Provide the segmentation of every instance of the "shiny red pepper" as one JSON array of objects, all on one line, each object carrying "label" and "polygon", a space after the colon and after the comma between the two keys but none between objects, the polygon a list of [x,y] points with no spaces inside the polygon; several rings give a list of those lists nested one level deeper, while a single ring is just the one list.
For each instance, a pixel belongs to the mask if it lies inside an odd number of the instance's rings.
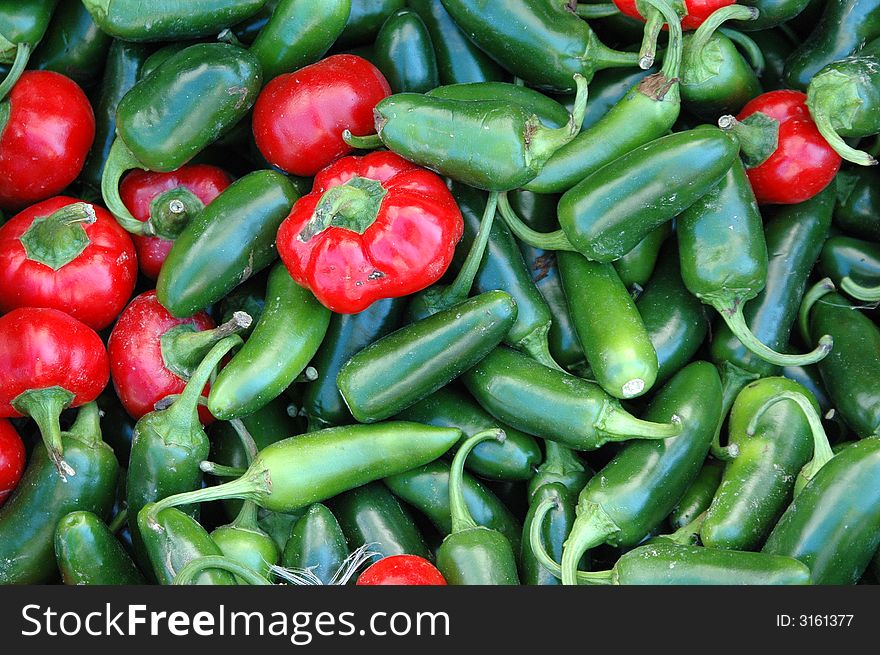
[{"label": "shiny red pepper", "polygon": [[25,465],[25,450],[22,440],[10,422],[4,419],[0,419],[0,507],[4,504],[7,498],[17,485],[22,475]]},{"label": "shiny red pepper", "polygon": [[361,157],[346,157],[327,167],[315,177],[313,191],[296,202],[290,214],[280,226],[277,239],[278,251],[293,279],[299,284],[311,290],[319,301],[334,312],[348,314],[360,312],[376,300],[407,295],[425,288],[440,278],[448,267],[463,230],[461,213],[442,179],[434,173],[408,162],[392,152],[380,151]]},{"label": "shiny red pepper", "polygon": [[833,180],[841,165],[841,158],[821,135],[811,117],[806,104],[806,95],[800,91],[780,90],[762,94],[748,102],[736,118],[724,116],[719,119],[719,126],[733,133],[739,141],[749,180],[759,204],[796,204],[808,200],[823,190]]},{"label": "shiny red pepper", "polygon": [[[735,0],[685,0],[683,4],[688,13],[682,17],[681,26],[683,30],[696,30],[713,12],[722,7],[735,4]],[[613,0],[615,6],[625,15],[640,20],[645,20],[637,7],[637,0]]]},{"label": "shiny red pepper", "polygon": [[58,194],[79,175],[94,138],[95,122],[93,110],[86,96],[77,84],[61,74],[47,71],[26,71],[12,89],[6,100],[0,103],[0,209],[16,210]]},{"label": "shiny red pepper", "polygon": [[396,585],[401,586],[448,585],[446,581],[438,569],[429,561],[419,556],[413,555],[397,555],[382,558],[371,565],[357,578],[356,586]]},{"label": "shiny red pepper", "polygon": [[62,410],[68,407],[77,407],[95,399],[105,387],[109,378],[109,361],[104,345],[97,333],[80,321],[58,310],[47,308],[18,308],[0,317],[0,417],[31,416],[39,425],[48,453],[62,477],[76,473],[63,461],[59,417]]},{"label": "shiny red pepper", "polygon": [[0,311],[8,311],[20,307],[49,307],[63,311],[96,330],[104,329],[117,317],[130,297],[136,283],[137,263],[134,246],[128,234],[105,209],[70,197],[59,196],[34,205],[16,215],[0,228]]},{"label": "shiny red pepper", "polygon": [[380,71],[368,61],[355,55],[340,54],[332,56],[294,72],[278,76],[264,87],[256,101],[253,113],[253,129],[256,145],[267,161],[289,173],[300,176],[312,176],[338,158],[351,152],[353,148],[343,141],[342,132],[348,128],[356,137],[374,133],[373,110],[376,104],[391,93],[390,86]]},{"label": "shiny red pepper", "polygon": [[[192,216],[216,198],[232,181],[231,176],[219,167],[203,164],[189,164],[171,172],[163,173],[136,169],[127,174],[120,184],[120,196],[126,207],[137,220],[145,223],[152,215],[155,223],[157,214],[166,217],[166,224],[156,228],[182,231]],[[159,271],[173,244],[172,239],[134,235],[133,239],[136,248],[141,272],[150,279],[157,279]],[[174,220],[174,225],[168,225],[167,220]]]}]

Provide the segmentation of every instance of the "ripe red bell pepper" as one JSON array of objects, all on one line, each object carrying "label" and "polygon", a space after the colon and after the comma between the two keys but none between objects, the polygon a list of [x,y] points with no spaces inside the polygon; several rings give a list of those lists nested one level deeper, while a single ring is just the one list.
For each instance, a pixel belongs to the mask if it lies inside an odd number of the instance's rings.
[{"label": "ripe red bell pepper", "polygon": [[780,90],[762,94],[746,104],[737,117],[724,116],[719,119],[719,127],[733,133],[740,143],[747,174],[759,204],[797,204],[810,199],[828,186],[839,170],[842,160],[820,133],[808,110],[804,93],[791,90]]},{"label": "ripe red bell pepper", "polygon": [[96,332],[80,321],[58,310],[49,308],[18,308],[0,317],[0,417],[17,417],[28,415],[37,422],[50,457],[61,476],[74,475],[74,471],[64,462],[59,419],[60,414],[66,407],[78,407],[95,399],[105,387],[109,378],[109,363],[106,348]]},{"label": "ripe red bell pepper", "polygon": [[16,210],[58,194],[78,176],[94,139],[95,131],[94,113],[85,94],[75,82],[58,73],[46,71],[26,71],[12,89],[6,100],[0,103],[0,209]]},{"label": "ripe red bell pepper", "polygon": [[[188,379],[206,354],[218,341],[251,325],[247,314],[237,313],[230,322],[217,327],[206,313],[200,312],[189,318],[175,318],[157,301],[155,289],[141,294],[134,298],[121,314],[110,335],[108,346],[113,384],[122,405],[132,418],[137,419],[154,410],[157,402],[169,396],[182,393]],[[213,421],[213,417],[205,406],[199,406],[199,418],[204,426]],[[202,395],[206,398],[210,387],[206,385]]]},{"label": "ripe red bell pepper", "polygon": [[419,556],[406,554],[386,557],[375,562],[362,572],[357,580],[356,585],[361,586],[393,585],[402,586],[448,585],[446,581],[438,569],[429,561]]},{"label": "ripe red bell pepper", "polygon": [[0,311],[8,311],[20,307],[49,307],[63,311],[96,330],[104,329],[117,317],[130,297],[137,279],[137,262],[134,245],[128,234],[105,209],[70,197],[59,196],[34,205],[16,215],[0,228]]},{"label": "ripe red bell pepper", "polygon": [[253,132],[257,146],[267,161],[289,173],[300,176],[312,176],[338,158],[351,152],[353,148],[343,141],[342,132],[347,129],[357,137],[374,133],[373,110],[376,104],[391,93],[390,85],[380,71],[368,61],[355,55],[334,55],[294,72],[278,76],[264,87],[256,101],[253,113]]},{"label": "ripe red bell pepper", "polygon": [[173,240],[192,218],[231,184],[232,178],[226,171],[214,166],[203,164],[189,164],[171,172],[164,173],[136,169],[128,173],[120,184],[119,192],[123,203],[135,219],[142,222],[152,221],[161,236],[151,237],[136,235],[132,236],[137,252],[140,270],[146,277],[155,280],[173,244]]},{"label": "ripe red bell pepper", "polygon": [[425,288],[440,278],[448,267],[463,230],[463,220],[457,204],[441,178],[434,173],[410,163],[392,152],[378,150],[363,157],[346,157],[327,167],[315,177],[313,191],[297,201],[279,229],[277,240],[278,251],[292,278],[299,284],[311,290],[319,301],[334,312],[348,314],[360,312],[376,300],[407,295]]},{"label": "ripe red bell pepper", "polygon": [[0,419],[0,507],[4,504],[7,498],[17,485],[22,475],[25,465],[25,450],[22,440],[10,422],[4,419]]}]

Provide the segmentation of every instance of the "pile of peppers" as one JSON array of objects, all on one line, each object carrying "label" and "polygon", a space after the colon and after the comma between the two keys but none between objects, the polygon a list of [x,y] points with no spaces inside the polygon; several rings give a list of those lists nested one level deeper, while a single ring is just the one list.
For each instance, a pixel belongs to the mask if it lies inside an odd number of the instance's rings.
[{"label": "pile of peppers", "polygon": [[23,0],[0,5],[0,584],[583,585],[880,584],[880,172],[880,0],[202,0]]}]

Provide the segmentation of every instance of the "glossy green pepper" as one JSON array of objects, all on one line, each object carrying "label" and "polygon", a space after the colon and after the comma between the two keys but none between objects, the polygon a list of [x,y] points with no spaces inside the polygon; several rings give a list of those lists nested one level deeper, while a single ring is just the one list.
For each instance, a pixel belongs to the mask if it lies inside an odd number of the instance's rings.
[{"label": "glossy green pepper", "polygon": [[837,203],[834,209],[834,223],[848,234],[874,241],[880,240],[880,173],[874,168],[859,167],[855,169],[845,169],[839,172],[836,178],[837,192]]},{"label": "glossy green pepper", "polygon": [[58,0],[31,0],[27,2],[7,2],[0,12],[0,63],[11,63],[9,70],[0,84],[0,102],[5,97],[18,80],[28,63],[31,54],[46,32]]},{"label": "glossy green pepper", "polygon": [[344,29],[337,41],[337,45],[347,47],[372,43],[387,18],[397,11],[404,8],[407,0],[351,0],[351,10]]},{"label": "glossy green pepper", "polygon": [[678,530],[690,524],[708,509],[720,485],[724,468],[723,464],[710,458],[704,464],[697,477],[670,513],[668,518],[670,526],[673,530]]},{"label": "glossy green pepper", "polygon": [[55,12],[43,39],[31,57],[30,64],[32,68],[62,73],[82,86],[89,86],[100,78],[112,39],[98,27],[80,0],[62,0]]},{"label": "glossy green pepper", "polygon": [[294,525],[282,555],[282,566],[290,569],[307,570],[325,585],[332,584],[342,569],[350,553],[346,538],[335,516],[325,505],[317,503],[308,508],[304,516]]},{"label": "glossy green pepper", "polygon": [[209,534],[220,549],[223,555],[249,568],[260,575],[268,577],[271,566],[279,564],[281,553],[271,536],[260,528],[257,520],[258,512],[255,503],[246,500],[232,523],[218,527]]},{"label": "glossy green pepper", "polygon": [[820,255],[820,266],[824,274],[831,278],[833,282],[849,295],[859,300],[870,301],[877,299],[880,285],[880,247],[876,243],[846,236],[838,235],[830,238],[825,242]]},{"label": "glossy green pepper", "polygon": [[376,37],[374,48],[375,63],[388,81],[393,93],[407,92],[424,93],[439,86],[439,76],[435,54],[428,29],[417,12],[409,10],[401,10],[388,17]]},{"label": "glossy green pepper", "polygon": [[541,123],[549,127],[558,128],[567,124],[570,116],[569,112],[565,107],[555,100],[537,90],[521,85],[496,81],[438,86],[426,92],[427,96],[457,100],[482,101],[502,101],[522,107],[528,112],[537,116]]},{"label": "glossy green pepper", "polygon": [[734,24],[736,29],[744,31],[764,31],[787,22],[800,14],[809,4],[811,0],[739,0],[739,4],[758,9],[758,14],[756,18],[745,20]]},{"label": "glossy green pepper", "polygon": [[79,510],[70,513],[61,518],[55,530],[54,545],[57,562],[64,584],[71,585],[135,585],[144,583],[144,578],[122,545],[101,519],[90,511]]},{"label": "glossy green pepper", "polygon": [[266,0],[265,4],[255,13],[243,21],[235,25],[232,29],[234,36],[241,42],[247,44],[252,44],[258,34],[268,22],[277,7],[280,3],[280,0]]},{"label": "glossy green pepper", "polygon": [[786,88],[784,77],[785,62],[795,48],[796,44],[791,37],[789,32],[778,28],[749,33],[748,36],[759,48],[764,60],[764,67],[762,71],[757,71],[761,87],[766,91],[778,90]]},{"label": "glossy green pepper", "polygon": [[664,223],[650,233],[635,247],[621,258],[614,261],[613,265],[621,281],[629,289],[636,291],[643,289],[644,285],[650,280],[658,259],[661,247],[666,239],[672,232],[671,223]]}]

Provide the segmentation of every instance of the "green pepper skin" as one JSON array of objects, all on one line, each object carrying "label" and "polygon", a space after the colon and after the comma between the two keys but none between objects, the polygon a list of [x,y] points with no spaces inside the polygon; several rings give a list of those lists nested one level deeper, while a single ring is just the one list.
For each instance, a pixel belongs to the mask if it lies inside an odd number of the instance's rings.
[{"label": "green pepper skin", "polygon": [[383,337],[355,355],[343,366],[337,378],[337,385],[352,415],[360,422],[374,422],[390,417],[449,383],[482,359],[502,341],[514,323],[518,311],[513,297],[502,291],[491,291],[474,297]]},{"label": "green pepper skin", "polygon": [[375,63],[388,81],[393,93],[407,92],[426,93],[439,85],[439,75],[431,38],[426,26],[418,14],[409,10],[402,10],[391,15],[385,22],[379,32],[374,43]]},{"label": "green pepper skin", "polygon": [[786,88],[784,77],[785,62],[793,51],[796,45],[790,37],[781,29],[771,29],[752,33],[748,35],[759,47],[764,57],[765,66],[759,77],[761,87],[766,91],[778,90]]},{"label": "green pepper skin", "polygon": [[273,512],[260,509],[258,513],[258,525],[259,529],[268,534],[273,541],[279,552],[282,552],[288,540],[294,524],[305,514],[305,508],[288,513]]},{"label": "green pepper skin", "polygon": [[636,247],[619,259],[613,262],[614,267],[624,285],[630,289],[637,287],[642,288],[650,280],[658,259],[660,250],[666,238],[671,234],[672,230],[670,223],[664,223],[645,237]]},{"label": "green pepper skin", "polygon": [[654,543],[631,550],[619,559],[612,571],[612,583],[622,585],[811,585],[810,569],[791,557],[775,556],[764,553],[743,552],[688,546],[671,543]]},{"label": "green pepper skin", "polygon": [[668,519],[670,526],[673,531],[680,529],[688,525],[709,508],[721,482],[724,466],[719,462],[711,459],[706,461],[697,477],[671,512]]},{"label": "green pepper skin", "polygon": [[519,585],[517,573],[516,560],[509,540],[498,531],[482,526],[479,526],[448,535],[438,549],[436,565],[449,585]]},{"label": "green pepper skin", "polygon": [[135,0],[81,0],[103,32],[128,41],[160,41],[213,36],[222,30],[246,19],[260,10],[267,0],[189,0],[184,3],[173,0],[154,0],[148,4]]},{"label": "green pepper skin", "polygon": [[443,427],[457,427],[464,434],[456,448],[473,435],[497,426],[505,431],[506,440],[502,443],[492,440],[479,443],[469,455],[466,461],[466,468],[476,475],[493,480],[529,480],[541,459],[541,451],[534,437],[498,422],[466,393],[451,386],[447,386],[438,390],[395,416],[395,420],[404,420]]},{"label": "green pepper skin", "polygon": [[57,562],[64,584],[71,585],[135,585],[144,583],[144,578],[122,545],[99,517],[88,511],[74,511],[61,518],[55,531],[54,545]]},{"label": "green pepper skin", "polygon": [[160,303],[176,316],[190,316],[222,298],[244,280],[271,264],[278,257],[274,239],[278,228],[299,196],[293,184],[283,175],[275,171],[261,170],[249,174],[236,181],[190,222],[174,243],[157,279],[157,295]]},{"label": "green pepper skin", "polygon": [[869,287],[880,285],[880,244],[840,235],[829,238],[825,243],[822,249],[819,262],[822,272],[827,276],[839,287],[842,278],[848,277],[858,284]]},{"label": "green pepper skin", "polygon": [[834,340],[834,348],[818,365],[825,387],[830,394],[834,405],[848,425],[862,438],[880,433],[880,331],[870,318],[852,308],[851,304],[839,294],[829,294],[821,298],[814,304],[810,314],[810,335],[815,340],[824,334],[830,334]]},{"label": "green pepper skin", "polygon": [[237,418],[253,413],[281,394],[305,368],[316,352],[327,330],[331,312],[318,302],[310,291],[295,283],[282,263],[278,261],[270,273],[266,293],[267,302],[260,321],[245,344],[222,370],[212,385],[208,399],[208,408],[215,417],[222,420]]},{"label": "green pepper skin", "polygon": [[[27,44],[32,48],[41,41],[49,25],[58,0],[31,0],[27,2],[15,2],[7,3],[0,15],[0,36],[13,46]],[[15,55],[15,47],[8,53],[0,49],[0,61],[11,62]]]},{"label": "green pepper skin", "polygon": [[349,548],[353,550],[366,544],[370,544],[370,549],[380,553],[382,557],[407,554],[420,556],[430,560],[433,556],[409,513],[382,482],[372,482],[338,495],[329,501],[329,506],[338,521],[347,540]]},{"label": "green pepper skin", "polygon": [[337,41],[337,46],[348,47],[372,43],[375,39],[385,21],[393,14],[398,11],[404,9],[407,0],[351,0],[351,10],[344,29]]},{"label": "green pepper skin", "polygon": [[46,33],[29,61],[30,68],[59,72],[74,80],[81,86],[89,86],[98,80],[102,72],[112,38],[101,30],[95,23],[80,0],[63,0],[56,10]]},{"label": "green pepper skin", "polygon": [[542,542],[549,555],[557,562],[561,559],[564,542],[570,532],[575,519],[575,508],[577,500],[577,492],[573,493],[560,483],[548,483],[537,488],[531,498],[530,506],[523,525],[522,550],[520,557],[522,564],[522,583],[528,585],[556,586],[562,583],[536,560],[528,539],[538,504],[549,498],[557,498],[561,501],[558,507],[551,510],[543,525]]},{"label": "green pepper skin", "polygon": [[834,213],[834,223],[850,235],[874,241],[880,241],[880,173],[872,167],[857,166],[852,169],[845,169],[838,174],[836,180],[838,192],[838,198]]},{"label": "green pepper skin", "polygon": [[783,514],[764,546],[763,552],[797,558],[811,569],[814,584],[855,584],[867,568],[880,545],[880,438],[870,437],[845,448],[822,467]]},{"label": "green pepper skin", "polygon": [[421,17],[430,35],[436,57],[440,83],[446,85],[476,82],[501,81],[510,76],[487,55],[471,42],[449,15],[440,0],[408,0],[407,5]]},{"label": "green pepper skin", "polygon": [[[212,555],[223,555],[221,550],[201,525],[193,518],[173,507],[161,510],[151,523],[147,516],[153,505],[149,504],[138,512],[137,519],[139,533],[143,535],[145,549],[149,556],[153,571],[159,584],[170,585],[179,571],[189,562],[200,557]],[[220,585],[236,585],[233,574],[217,569],[206,569],[196,580],[195,584]]]},{"label": "green pepper skin", "polygon": [[114,39],[108,48],[104,73],[100,87],[100,93],[94,105],[96,124],[94,141],[80,177],[95,189],[100,189],[104,166],[116,136],[116,112],[119,102],[138,81],[141,69],[150,52],[149,47],[144,44],[131,43]]},{"label": "green pepper skin", "polygon": [[737,4],[758,8],[759,13],[756,19],[744,21],[731,21],[731,26],[738,30],[751,32],[767,30],[787,22],[801,13],[809,4],[811,0],[739,0]]},{"label": "green pepper skin", "polygon": [[266,0],[262,8],[248,18],[234,26],[232,29],[235,36],[240,42],[249,45],[253,43],[259,33],[269,21],[275,10],[280,3],[280,0]]},{"label": "green pepper skin", "polygon": [[[765,287],[755,298],[746,303],[743,312],[747,325],[758,340],[779,352],[787,346],[791,330],[797,315],[810,273],[818,257],[828,233],[834,201],[834,188],[829,188],[804,203],[782,207],[765,225],[764,232],[768,255]],[[728,361],[743,371],[764,377],[778,374],[779,367],[767,362],[750,351],[735,337],[726,324],[717,324],[711,342],[711,357],[718,364]]]},{"label": "green pepper skin", "polygon": [[709,329],[709,322],[704,305],[687,290],[681,278],[677,247],[673,240],[661,252],[655,271],[636,301],[636,307],[641,317],[658,361],[657,382],[664,382],[691,361],[703,343]]},{"label": "green pepper skin", "polygon": [[324,505],[317,503],[310,507],[302,518],[294,525],[282,555],[281,563],[285,568],[302,569],[310,569],[315,576],[325,584],[329,584],[335,575],[340,569],[349,555],[349,548],[339,523],[331,511]]},{"label": "green pepper skin", "polygon": [[302,410],[309,422],[310,430],[352,423],[353,419],[337,387],[336,380],[340,370],[351,357],[371,344],[392,332],[400,326],[408,299],[404,298],[380,299],[361,312],[354,314],[332,314],[326,334],[311,364],[318,373],[318,379],[303,384]]},{"label": "green pepper skin", "polygon": [[182,41],[168,44],[161,47],[153,51],[144,63],[141,69],[139,80],[146,78],[160,66],[170,57],[195,44],[193,41]]},{"label": "green pepper skin", "polygon": [[532,86],[560,92],[571,91],[573,74],[580,73],[589,82],[596,71],[604,68],[634,66],[639,58],[636,53],[619,53],[609,49],[600,42],[591,28],[563,3],[556,3],[527,0],[500,3],[489,0],[442,0],[444,6],[461,29],[485,52],[496,61]]},{"label": "green pepper skin", "polygon": [[65,460],[77,473],[64,481],[60,478],[43,445],[39,443],[35,446],[26,470],[14,492],[0,510],[0,584],[34,584],[50,582],[58,575],[54,547],[55,528],[59,520],[72,511],[87,510],[103,518],[108,517],[114,502],[119,466],[112,449],[101,440],[97,408],[94,404],[82,407],[76,424],[61,436]]},{"label": "green pepper skin", "polygon": [[692,205],[727,174],[737,157],[738,145],[720,130],[708,126],[659,138],[626,154],[587,177],[563,195],[558,206],[558,217],[561,228],[572,244],[581,254],[594,261],[609,262],[624,256],[652,231]]},{"label": "green pepper skin", "polygon": [[524,107],[528,113],[536,115],[543,124],[555,128],[561,127],[567,123],[570,115],[567,109],[557,101],[531,88],[504,82],[484,82],[482,83],[456,84],[434,87],[425,94],[429,96],[457,100],[483,101],[490,100],[502,101]]},{"label": "green pepper skin", "polygon": [[[648,76],[658,72],[659,67],[655,66],[645,70],[639,68],[631,69],[608,69],[597,72],[589,87],[589,98],[582,127],[583,132],[596,124],[635,87]],[[566,100],[574,97],[569,95]]]},{"label": "green pepper skin", "polygon": [[253,54],[239,47],[223,43],[203,43],[188,47],[168,58],[148,77],[133,87],[120,101],[117,112],[117,132],[119,137],[143,166],[154,171],[173,171],[186,163],[244,117],[255,101],[261,87],[262,79],[259,61]]},{"label": "green pepper skin", "polygon": [[658,372],[658,360],[644,323],[629,293],[611,263],[590,262],[578,253],[558,252],[557,259],[561,277],[576,331],[594,376],[603,389],[614,397],[624,399],[640,396],[652,388]]},{"label": "green pepper skin", "polygon": [[[270,573],[270,566],[278,564],[280,557],[280,551],[272,537],[262,530],[242,527],[230,524],[218,527],[210,533],[211,538],[220,549],[223,555],[255,571],[264,577],[268,577]],[[240,585],[245,583],[236,575],[236,579]]]},{"label": "green pepper skin", "polygon": [[791,499],[796,476],[813,457],[813,435],[802,410],[793,402],[778,403],[767,410],[758,421],[754,435],[748,436],[747,429],[756,412],[766,401],[782,392],[797,392],[810,398],[809,392],[798,383],[781,377],[767,377],[751,383],[741,391],[731,409],[728,428],[730,444],[737,444],[737,456],[726,464],[721,484],[712,502],[700,531],[701,541],[706,547],[733,550],[756,550],[761,546]]},{"label": "green pepper skin", "polygon": [[250,48],[261,64],[264,83],[281,74],[291,72],[317,61],[327,52],[342,32],[348,19],[352,6],[351,0],[325,0],[317,3],[306,0],[281,0],[262,29],[258,33]]},{"label": "green pepper skin", "polygon": [[[450,467],[448,463],[436,461],[427,465],[385,478],[384,482],[394,495],[423,513],[443,535],[449,535],[452,529],[449,490]],[[473,477],[465,473],[463,480],[463,487],[467,506],[476,523],[501,533],[509,542],[515,552],[519,552],[522,534],[522,529],[518,520],[496,496]]]},{"label": "green pepper skin", "polygon": [[829,0],[819,21],[811,33],[790,56],[786,64],[785,76],[788,88],[805,90],[813,77],[828,64],[850,55],[862,45],[880,35],[880,0]]}]

